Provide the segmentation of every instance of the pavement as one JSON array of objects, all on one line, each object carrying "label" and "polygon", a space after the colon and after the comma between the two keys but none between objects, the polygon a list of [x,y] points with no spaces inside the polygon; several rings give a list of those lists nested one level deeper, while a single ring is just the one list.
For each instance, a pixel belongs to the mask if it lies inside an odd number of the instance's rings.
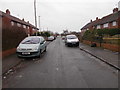
[{"label": "pavement", "polygon": [[82,50],[88,53],[102,61],[117,69],[120,70],[120,66],[118,62],[119,60],[118,55],[119,57],[120,53],[118,52],[111,51],[107,49],[105,49],[101,47],[92,47],[88,45],[82,43],[81,42],[79,46],[80,50]]},{"label": "pavement", "polygon": [[16,54],[12,54],[12,55],[5,57],[2,61],[2,73],[4,74],[5,73],[10,69],[21,63],[22,60],[19,58],[18,58]]},{"label": "pavement", "polygon": [[[120,70],[120,67],[118,63],[118,57],[120,54],[118,52],[114,52],[109,50],[98,47],[91,47],[88,45],[82,43],[81,42],[79,46],[80,50],[86,51],[84,52],[88,53],[104,62],[117,69]],[[9,69],[17,65],[22,62],[22,59],[17,58],[16,54],[14,54],[12,55],[7,57],[2,60],[2,73],[6,73]]]}]

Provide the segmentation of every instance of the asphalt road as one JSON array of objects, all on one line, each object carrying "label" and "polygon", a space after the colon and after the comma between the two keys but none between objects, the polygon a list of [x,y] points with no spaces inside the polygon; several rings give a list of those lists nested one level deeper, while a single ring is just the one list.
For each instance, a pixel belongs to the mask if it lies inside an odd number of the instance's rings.
[{"label": "asphalt road", "polygon": [[118,86],[118,76],[117,71],[112,68],[99,60],[82,51],[77,47],[66,47],[61,39],[62,38],[57,38],[57,39],[49,44],[47,48],[47,52],[43,54],[41,58],[30,59],[24,60],[22,64],[18,66],[17,70],[9,75],[8,74],[7,78],[3,79],[3,88],[117,88]]}]

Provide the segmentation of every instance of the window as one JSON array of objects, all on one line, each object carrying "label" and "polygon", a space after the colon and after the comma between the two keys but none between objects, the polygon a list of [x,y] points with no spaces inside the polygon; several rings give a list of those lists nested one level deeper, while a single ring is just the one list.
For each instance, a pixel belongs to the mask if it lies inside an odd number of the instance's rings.
[{"label": "window", "polygon": [[41,41],[40,40],[39,38],[29,37],[27,38],[26,38],[20,43],[25,44],[37,44]]},{"label": "window", "polygon": [[21,24],[19,23],[16,24],[18,25],[16,26],[21,27]]},{"label": "window", "polygon": [[100,25],[97,25],[97,29],[100,29]]},{"label": "window", "polygon": [[112,26],[116,26],[117,24],[117,22],[115,20],[113,23],[112,21]]},{"label": "window", "polygon": [[67,39],[74,39],[78,38],[74,35],[69,35],[71,36],[67,36]]},{"label": "window", "polygon": [[27,26],[27,30],[28,29],[31,27]]},{"label": "window", "polygon": [[26,28],[26,25],[23,25],[23,28]]},{"label": "window", "polygon": [[34,27],[32,30],[35,31]]},{"label": "window", "polygon": [[11,25],[14,26],[14,22],[12,21],[11,20]]},{"label": "window", "polygon": [[108,23],[107,23],[103,25],[104,28],[108,27]]}]

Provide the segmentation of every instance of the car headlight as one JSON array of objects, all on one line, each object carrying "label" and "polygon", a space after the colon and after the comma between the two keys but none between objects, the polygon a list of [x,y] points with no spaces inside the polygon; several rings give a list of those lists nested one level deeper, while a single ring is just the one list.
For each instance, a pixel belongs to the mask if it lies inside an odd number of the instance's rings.
[{"label": "car headlight", "polygon": [[68,43],[72,42],[68,40],[67,40]]},{"label": "car headlight", "polygon": [[32,50],[34,51],[38,51],[38,47],[36,47]]},{"label": "car headlight", "polygon": [[79,40],[76,40],[76,42],[79,42]]},{"label": "car headlight", "polygon": [[18,45],[17,50],[21,50],[21,49]]}]

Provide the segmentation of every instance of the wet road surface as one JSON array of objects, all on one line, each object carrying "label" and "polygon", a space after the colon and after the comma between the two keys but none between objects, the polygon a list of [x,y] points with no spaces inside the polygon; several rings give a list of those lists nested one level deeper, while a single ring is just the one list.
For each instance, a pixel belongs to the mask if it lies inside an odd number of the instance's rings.
[{"label": "wet road surface", "polygon": [[47,48],[47,52],[43,54],[41,58],[30,59],[24,60],[22,64],[18,66],[19,68],[14,72],[4,79],[3,80],[3,88],[117,88],[118,86],[118,78],[117,71],[112,68],[104,63],[93,57],[83,51],[80,50],[79,47],[67,47],[61,39],[62,38],[57,38],[57,39],[49,44]]}]

